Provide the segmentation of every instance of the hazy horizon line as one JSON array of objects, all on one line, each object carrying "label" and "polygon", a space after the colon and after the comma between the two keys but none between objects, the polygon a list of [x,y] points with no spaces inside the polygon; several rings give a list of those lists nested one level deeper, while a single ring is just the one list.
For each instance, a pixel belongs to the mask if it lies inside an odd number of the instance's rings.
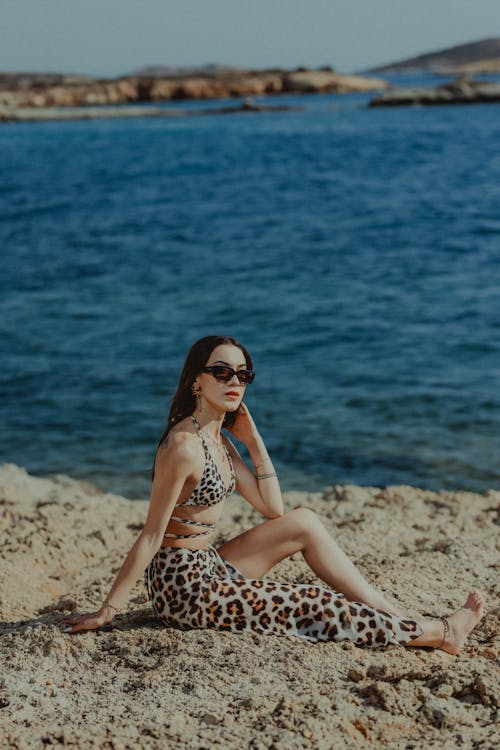
[{"label": "hazy horizon line", "polygon": [[380,68],[399,65],[418,57],[446,52],[472,44],[478,44],[499,39],[499,37],[484,37],[470,41],[457,43],[450,46],[428,49],[408,57],[395,59],[388,62],[382,62],[366,67],[344,70],[340,70],[332,63],[326,63],[310,66],[298,63],[292,66],[286,66],[276,65],[260,67],[241,66],[234,64],[210,62],[190,65],[176,65],[160,63],[146,63],[133,67],[131,71],[120,73],[110,74],[105,72],[93,74],[83,72],[59,70],[8,69],[0,68],[0,74],[10,74],[27,75],[31,74],[44,75],[55,75],[76,76],[90,78],[105,78],[109,79],[126,77],[136,75],[135,71],[141,70],[145,68],[164,68],[179,72],[198,71],[212,69],[225,69],[255,72],[275,70],[293,71],[302,68],[309,70],[318,70],[329,68],[341,75],[360,75],[367,74]]}]

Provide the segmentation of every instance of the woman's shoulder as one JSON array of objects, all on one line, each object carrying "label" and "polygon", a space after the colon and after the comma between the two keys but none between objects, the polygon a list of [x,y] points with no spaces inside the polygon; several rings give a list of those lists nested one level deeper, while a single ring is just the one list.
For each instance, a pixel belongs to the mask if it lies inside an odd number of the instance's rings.
[{"label": "woman's shoulder", "polygon": [[196,457],[199,452],[199,442],[194,425],[189,416],[171,428],[159,447],[158,454],[171,457],[191,459]]}]

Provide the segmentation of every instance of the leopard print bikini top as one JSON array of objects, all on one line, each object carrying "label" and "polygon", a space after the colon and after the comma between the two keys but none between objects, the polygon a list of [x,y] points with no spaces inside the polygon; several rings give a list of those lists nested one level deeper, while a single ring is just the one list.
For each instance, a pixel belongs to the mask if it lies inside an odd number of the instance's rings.
[{"label": "leopard print bikini top", "polygon": [[[189,497],[184,503],[177,503],[176,507],[183,506],[203,506],[208,507],[217,504],[228,497],[234,491],[236,484],[236,477],[232,460],[228,448],[224,445],[231,472],[231,483],[226,487],[208,447],[207,443],[197,419],[192,415],[190,416],[202,440],[205,456],[205,464],[203,473],[198,483]],[[215,525],[177,517],[172,515],[170,520],[179,521],[184,524],[204,527],[207,531],[181,535],[170,533],[165,533],[163,538],[174,538],[178,539],[189,538],[210,534]]]}]

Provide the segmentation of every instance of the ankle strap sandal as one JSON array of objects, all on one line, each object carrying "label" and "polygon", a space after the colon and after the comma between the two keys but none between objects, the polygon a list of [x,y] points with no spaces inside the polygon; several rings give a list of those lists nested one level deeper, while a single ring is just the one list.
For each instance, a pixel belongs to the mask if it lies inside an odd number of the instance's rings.
[{"label": "ankle strap sandal", "polygon": [[450,628],[449,623],[446,617],[440,617],[440,621],[442,622],[443,626],[443,637],[438,649],[441,649],[445,642],[450,636]]}]

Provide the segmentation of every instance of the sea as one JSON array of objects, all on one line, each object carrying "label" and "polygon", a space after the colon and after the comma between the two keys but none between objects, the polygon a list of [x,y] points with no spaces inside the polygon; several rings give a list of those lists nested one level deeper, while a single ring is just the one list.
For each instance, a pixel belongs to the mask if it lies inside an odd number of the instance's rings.
[{"label": "sea", "polygon": [[[197,110],[235,105],[235,101],[167,103],[165,107],[191,110],[193,116],[0,124],[0,248],[0,461],[19,464],[35,475],[65,474],[92,482],[106,492],[148,499],[151,465],[187,351],[196,339],[211,334],[236,336],[250,351],[257,374],[244,399],[273,459],[283,490],[319,491],[336,483],[381,486],[407,484],[423,488],[484,492],[500,485],[500,105],[369,108],[374,93],[257,97],[255,102],[290,106],[290,111],[205,115]],[[422,75],[389,76],[396,85],[434,85],[441,80]],[[236,444],[244,459],[250,460],[244,444]]]}]

